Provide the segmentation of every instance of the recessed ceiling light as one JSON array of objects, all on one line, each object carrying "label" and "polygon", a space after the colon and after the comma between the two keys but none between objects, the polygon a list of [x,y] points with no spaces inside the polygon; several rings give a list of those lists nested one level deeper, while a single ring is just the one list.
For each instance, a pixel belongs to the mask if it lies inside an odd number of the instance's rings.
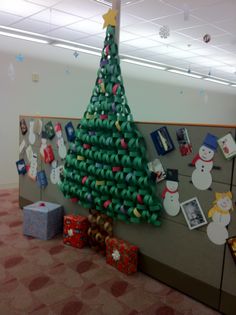
[{"label": "recessed ceiling light", "polygon": [[[121,5],[124,6],[132,4],[137,4],[135,3],[143,2],[143,0],[121,0]],[[112,0],[93,0],[96,2],[103,4],[107,6],[112,7]]]},{"label": "recessed ceiling light", "polygon": [[230,85],[230,83],[226,82],[211,78],[204,78],[204,80],[216,83],[224,85]]},{"label": "recessed ceiling light", "polygon": [[159,70],[166,70],[166,67],[155,64],[144,62],[132,59],[126,58],[122,58],[121,60],[125,62],[138,65],[147,67],[152,68]]},{"label": "recessed ceiling light", "polygon": [[201,79],[199,78],[204,78],[200,75],[189,72],[185,72],[180,70],[174,69],[169,69],[166,71],[170,72],[183,75],[191,77]]},{"label": "recessed ceiling light", "polygon": [[54,43],[53,46],[54,46],[67,49],[89,54],[99,56],[101,55],[100,52],[95,51],[87,49],[81,48],[80,47],[66,44],[58,43]]}]

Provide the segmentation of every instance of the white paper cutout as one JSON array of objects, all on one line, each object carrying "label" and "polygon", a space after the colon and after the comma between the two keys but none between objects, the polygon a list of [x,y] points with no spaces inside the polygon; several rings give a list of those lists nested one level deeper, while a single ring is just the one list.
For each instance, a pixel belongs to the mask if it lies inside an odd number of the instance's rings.
[{"label": "white paper cutout", "polygon": [[112,254],[112,258],[116,261],[119,261],[120,259],[120,254],[118,250],[116,249],[115,249]]},{"label": "white paper cutout", "polygon": [[21,154],[24,149],[26,145],[26,143],[24,139],[23,139],[19,147],[19,154]]},{"label": "white paper cutout", "polygon": [[29,143],[33,145],[34,144],[36,140],[36,136],[35,136],[34,132],[33,128],[34,130],[34,122],[32,119],[29,123]]},{"label": "white paper cutout", "polygon": [[41,134],[42,130],[42,126],[43,124],[41,119],[37,119],[34,123],[34,127],[33,129],[34,133],[38,135],[39,137]]},{"label": "white paper cutout", "polygon": [[29,162],[30,164],[33,156],[33,151],[31,145],[29,145],[26,149],[26,155]]},{"label": "white paper cutout", "polygon": [[45,138],[41,138],[40,154],[42,160],[44,161],[45,160],[44,151],[44,150],[47,146],[47,139]]},{"label": "white paper cutout", "polygon": [[155,173],[156,175],[156,181],[157,183],[163,180],[166,176],[165,172],[160,160],[158,159],[156,159],[152,161],[147,164],[149,171]]},{"label": "white paper cutout", "polygon": [[179,196],[178,189],[178,182],[174,181],[167,180],[166,183],[166,187],[162,194],[163,199],[164,197],[163,205],[165,210],[167,214],[171,216],[177,216],[180,210]]},{"label": "white paper cutout", "polygon": [[61,166],[58,166],[57,168],[57,161],[55,160],[51,163],[51,167],[50,180],[52,184],[58,184],[60,181],[61,170]]},{"label": "white paper cutout", "polygon": [[207,234],[210,241],[217,245],[222,245],[227,241],[225,240],[229,237],[227,228],[226,227],[230,222],[231,218],[230,214],[230,210],[233,210],[232,196],[231,192],[228,192],[224,193],[216,193],[216,201],[214,201],[214,206],[210,209],[208,213],[208,217],[212,218],[212,222],[210,222],[207,228]]},{"label": "white paper cutout", "polygon": [[28,170],[28,175],[32,180],[36,180],[37,172],[37,154],[34,153],[31,161],[29,171]]},{"label": "white paper cutout", "polygon": [[9,78],[13,81],[15,80],[15,69],[12,63],[10,63],[8,69],[8,74]]},{"label": "white paper cutout", "polygon": [[61,159],[65,159],[67,152],[66,147],[64,143],[64,140],[62,136],[62,131],[61,126],[58,122],[55,126],[55,130],[57,138],[58,153]]}]

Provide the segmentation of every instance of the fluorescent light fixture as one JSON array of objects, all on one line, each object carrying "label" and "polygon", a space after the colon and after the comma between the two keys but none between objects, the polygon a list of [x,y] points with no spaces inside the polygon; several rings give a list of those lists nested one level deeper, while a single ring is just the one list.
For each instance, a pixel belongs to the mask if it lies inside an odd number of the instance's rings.
[{"label": "fluorescent light fixture", "polygon": [[31,41],[44,44],[49,44],[49,41],[47,40],[41,39],[36,37],[25,35],[23,35],[19,33],[19,34],[11,32],[5,31],[0,30],[0,35],[1,35],[14,38],[21,39],[29,41]]},{"label": "fluorescent light fixture", "polygon": [[54,46],[67,49],[81,52],[89,54],[94,55],[100,56],[101,54],[100,52],[87,49],[81,48],[77,46],[70,45],[58,43],[56,43],[52,45]]},{"label": "fluorescent light fixture", "polygon": [[160,66],[155,64],[149,63],[144,62],[136,60],[126,58],[122,58],[121,60],[128,63],[135,64],[142,66],[143,66],[156,69],[161,70],[166,70],[166,67]]},{"label": "fluorescent light fixture", "polygon": [[191,77],[200,79],[204,77],[203,76],[196,74],[194,74],[190,72],[185,72],[180,70],[174,69],[169,69],[166,71],[170,72],[183,75]]},{"label": "fluorescent light fixture", "polygon": [[216,79],[210,78],[206,77],[208,78],[204,78],[204,80],[216,83],[224,85],[230,85],[230,83],[222,81]]},{"label": "fluorescent light fixture", "polygon": [[232,87],[236,87],[236,84],[231,84]]}]

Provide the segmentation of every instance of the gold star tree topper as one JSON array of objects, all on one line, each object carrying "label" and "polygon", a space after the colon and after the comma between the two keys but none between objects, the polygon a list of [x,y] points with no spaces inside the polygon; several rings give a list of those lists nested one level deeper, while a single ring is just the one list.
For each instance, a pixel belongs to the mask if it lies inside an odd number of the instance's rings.
[{"label": "gold star tree topper", "polygon": [[104,28],[108,26],[108,25],[115,26],[116,26],[116,17],[118,12],[117,10],[109,9],[107,13],[103,15],[104,22],[103,27]]}]

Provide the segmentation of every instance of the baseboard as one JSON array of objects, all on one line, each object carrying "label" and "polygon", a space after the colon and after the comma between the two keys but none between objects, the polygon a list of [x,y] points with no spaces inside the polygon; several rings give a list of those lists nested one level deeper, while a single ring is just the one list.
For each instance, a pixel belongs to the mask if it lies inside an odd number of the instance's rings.
[{"label": "baseboard", "polygon": [[19,183],[8,183],[6,184],[0,184],[0,190],[7,189],[12,189],[19,188]]},{"label": "baseboard", "polygon": [[220,290],[210,285],[192,277],[159,262],[145,255],[140,254],[139,259],[139,266],[141,271],[147,274],[153,278],[162,282],[175,289],[180,291],[189,296],[217,310],[219,309],[220,294]]},{"label": "baseboard", "polygon": [[223,313],[221,314],[231,315],[235,315],[236,313],[236,298],[235,296],[223,291],[222,290],[221,296],[221,300],[220,311]]}]

